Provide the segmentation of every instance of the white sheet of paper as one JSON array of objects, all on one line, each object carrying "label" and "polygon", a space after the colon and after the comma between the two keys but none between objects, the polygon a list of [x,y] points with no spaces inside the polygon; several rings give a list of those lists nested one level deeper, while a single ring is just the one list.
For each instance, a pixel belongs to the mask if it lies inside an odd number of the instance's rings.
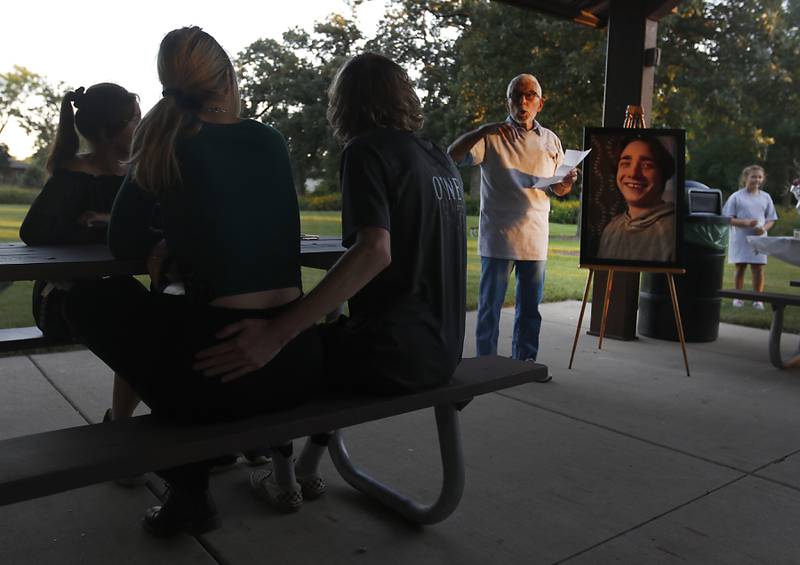
[{"label": "white sheet of paper", "polygon": [[581,151],[569,149],[565,151],[563,163],[557,169],[552,177],[546,178],[539,178],[531,187],[538,188],[543,188],[559,182],[573,169],[584,160],[591,150]]}]

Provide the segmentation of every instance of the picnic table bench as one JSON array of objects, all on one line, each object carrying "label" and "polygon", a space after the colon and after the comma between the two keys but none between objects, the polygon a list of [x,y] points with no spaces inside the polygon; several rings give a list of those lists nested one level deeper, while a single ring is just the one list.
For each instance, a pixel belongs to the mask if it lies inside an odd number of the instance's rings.
[{"label": "picnic table bench", "polygon": [[781,354],[780,346],[783,327],[783,319],[786,306],[800,306],[800,295],[742,290],[738,289],[724,289],[719,291],[719,297],[770,303],[772,310],[772,317],[768,340],[770,362],[777,368],[792,368],[800,365],[800,346],[795,354],[785,362]]},{"label": "picnic table bench", "polygon": [[[299,408],[225,423],[184,426],[169,423],[148,415],[99,424],[91,424],[12,438],[0,441],[0,506],[145,472],[247,450],[254,446],[279,445],[293,439],[331,430],[335,430],[328,447],[335,468],[350,485],[416,524],[431,524],[443,520],[455,510],[463,492],[465,476],[458,412],[476,396],[540,379],[549,371],[544,365],[491,356],[462,360],[450,384],[418,393],[389,396],[358,394],[334,394],[314,399]],[[442,487],[437,499],[428,505],[414,501],[368,475],[349,458],[342,428],[429,408],[435,411],[442,464]],[[137,274],[144,271],[143,263],[115,261],[103,246],[30,248],[20,244],[0,244],[0,280],[55,279],[67,280],[111,274]],[[303,242],[303,265],[328,269],[343,252],[338,239]],[[16,347],[44,343],[40,337],[24,342],[17,340]]]}]

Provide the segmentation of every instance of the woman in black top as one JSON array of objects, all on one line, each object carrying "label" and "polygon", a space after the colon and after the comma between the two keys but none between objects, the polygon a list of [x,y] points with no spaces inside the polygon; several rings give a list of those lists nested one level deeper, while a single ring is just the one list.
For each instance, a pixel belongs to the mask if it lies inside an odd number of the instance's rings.
[{"label": "woman in black top", "polygon": [[[127,170],[132,134],[140,119],[139,98],[119,85],[101,82],[86,89],[82,87],[66,93],[62,100],[57,135],[46,166],[51,175],[29,210],[20,228],[20,237],[27,245],[57,245],[105,243],[108,222],[112,205]],[[37,324],[46,336],[54,338],[70,338],[70,333],[62,314],[63,292],[81,282],[37,281],[34,286],[33,309]],[[131,416],[138,402],[138,396],[122,378],[115,374],[112,404],[104,419],[117,419]],[[79,154],[79,134],[89,142],[89,152]],[[116,277],[113,284],[124,286],[135,284],[129,277]]]},{"label": "woman in black top", "polygon": [[[170,31],[161,42],[157,64],[164,96],[144,118],[134,134],[131,170],[113,206],[108,241],[113,254],[119,258],[150,257],[151,268],[172,256],[186,286],[186,295],[152,294],[141,288],[112,293],[101,283],[90,293],[70,293],[65,307],[80,337],[98,356],[125,376],[156,417],[187,423],[228,420],[298,406],[315,387],[321,371],[321,350],[316,331],[302,332],[272,362],[232,383],[206,378],[192,367],[196,352],[217,342],[220,329],[243,318],[271,319],[301,296],[299,212],[286,143],[278,131],[258,122],[240,119],[237,81],[231,61],[219,44],[198,27]],[[147,510],[143,525],[151,534],[165,536],[185,531],[196,533],[216,528],[220,521],[208,491],[208,472],[214,461],[201,461],[159,472],[171,488],[164,504]],[[163,234],[152,230],[147,222],[157,202],[163,222]],[[276,475],[293,482],[292,467],[275,470]]]}]

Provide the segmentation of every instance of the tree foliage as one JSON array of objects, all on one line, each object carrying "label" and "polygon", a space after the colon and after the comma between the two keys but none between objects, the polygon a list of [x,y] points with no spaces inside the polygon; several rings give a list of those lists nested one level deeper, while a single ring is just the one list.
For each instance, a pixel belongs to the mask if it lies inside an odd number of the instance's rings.
[{"label": "tree foliage", "polygon": [[283,43],[268,38],[256,41],[238,55],[236,63],[240,79],[244,115],[272,125],[282,132],[288,141],[298,193],[304,193],[307,179],[321,180],[320,191],[336,190],[339,148],[327,123],[327,89],[340,65],[349,57],[355,54],[362,41],[362,34],[352,19],[339,15],[332,15],[327,19],[316,24],[311,34],[297,28],[283,33]]},{"label": "tree foliage", "polygon": [[30,165],[22,181],[27,185],[40,185],[45,177],[45,164],[50,146],[55,138],[59,116],[61,96],[67,89],[63,83],[52,84],[43,76],[20,66],[14,66],[12,71],[0,74],[0,134],[12,117],[26,133],[34,138],[34,155],[28,159]]},{"label": "tree foliage", "polygon": [[[242,61],[258,72],[243,72],[244,91],[256,114],[283,130],[289,139],[299,179],[323,178],[327,187],[334,186],[337,149],[324,122],[325,90],[337,65],[346,57],[363,48],[388,54],[409,70],[421,94],[426,118],[423,134],[442,145],[481,123],[505,118],[504,92],[510,78],[525,71],[538,76],[547,99],[539,121],[559,134],[566,147],[581,146],[583,126],[601,124],[606,33],[489,0],[389,0],[375,38],[365,43],[351,17],[333,16],[317,25],[312,35],[296,30],[287,33],[282,43],[266,40],[249,47]],[[687,176],[728,191],[735,190],[741,168],[754,162],[766,166],[772,187],[783,187],[787,179],[800,173],[800,105],[800,0],[730,0],[725,2],[683,1],[676,14],[665,17],[658,26],[662,63],[656,70],[652,126],[687,129]]]},{"label": "tree foliage", "polygon": [[24,67],[15,65],[11,71],[0,74],[0,135],[12,117],[18,117],[25,112],[27,103],[34,97],[42,83],[42,77]]},{"label": "tree foliage", "polygon": [[776,195],[800,169],[800,117],[794,110],[800,103],[800,2],[794,0],[734,0],[716,3],[688,0],[680,4],[678,14],[664,18],[659,30],[659,39],[663,54],[662,63],[657,72],[656,99],[654,106],[654,125],[687,129],[687,176],[728,191],[737,189],[739,173],[744,166],[754,163],[763,164],[769,175],[768,184]]},{"label": "tree foliage", "polygon": [[11,159],[8,146],[6,144],[0,143],[0,170],[1,170],[9,165]]},{"label": "tree foliage", "polygon": [[[539,78],[547,100],[539,121],[558,133],[566,147],[581,146],[583,126],[601,124],[606,33],[491,0],[385,0],[385,11],[374,38],[368,40],[357,25],[356,10],[363,0],[349,0],[350,13],[331,15],[315,24],[312,30],[290,29],[279,40],[261,39],[248,46],[235,59],[240,78],[244,115],[274,125],[288,140],[298,192],[303,193],[308,180],[320,181],[321,191],[336,191],[340,148],[326,122],[327,90],[337,68],[345,59],[366,49],[385,53],[408,69],[420,93],[426,118],[423,134],[445,147],[460,134],[487,121],[503,120],[506,114],[504,95],[507,82],[518,73],[531,72]],[[792,178],[800,174],[800,23],[800,0],[727,0],[723,2],[683,0],[676,11],[659,22],[660,65],[656,70],[652,126],[687,129],[687,176],[728,191],[736,189],[740,169],[753,162],[765,166],[774,195]],[[13,115],[36,140],[39,156],[44,155],[54,133],[61,85],[50,86],[44,78],[19,66],[0,76],[0,131]]]}]

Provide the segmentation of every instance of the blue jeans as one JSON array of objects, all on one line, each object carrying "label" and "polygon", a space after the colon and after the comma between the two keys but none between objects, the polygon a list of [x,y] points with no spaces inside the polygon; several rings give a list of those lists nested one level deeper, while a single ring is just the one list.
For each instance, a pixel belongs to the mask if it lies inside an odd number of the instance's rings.
[{"label": "blue jeans", "polygon": [[524,261],[481,257],[481,276],[479,289],[478,312],[476,331],[476,347],[478,356],[495,355],[497,351],[500,315],[506,293],[511,266],[515,265],[516,277],[516,298],[515,317],[512,342],[512,357],[516,359],[535,360],[538,352],[541,317],[539,309],[543,294],[546,266],[546,261]]}]

